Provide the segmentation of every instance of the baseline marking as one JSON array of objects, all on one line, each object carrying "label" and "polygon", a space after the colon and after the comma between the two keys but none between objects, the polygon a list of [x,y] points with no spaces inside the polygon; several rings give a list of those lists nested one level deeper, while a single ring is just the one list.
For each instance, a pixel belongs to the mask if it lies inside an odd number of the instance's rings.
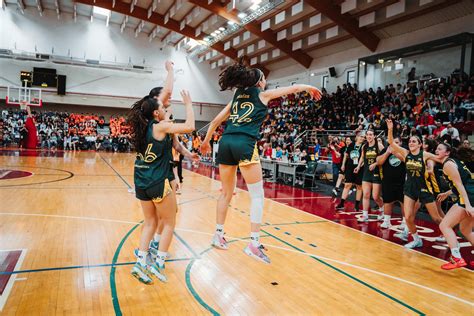
[{"label": "baseline marking", "polygon": [[[361,280],[342,270],[314,256],[310,255],[310,257],[319,262],[334,270],[359,283],[369,288],[386,297],[395,302],[400,304],[405,307],[420,315],[425,315],[424,313],[396,298]],[[305,251],[278,237],[269,233],[262,229],[261,231],[266,233],[275,239],[297,250],[301,253],[305,253]]]},{"label": "baseline marking", "polygon": [[[17,279],[16,280],[16,275],[12,275],[7,283],[7,284],[2,295],[0,295],[0,312],[2,311],[11,292],[14,283]],[[23,262],[26,255],[27,249],[18,249],[22,251],[21,252],[20,256],[13,270],[15,271],[16,270],[20,268]]]}]

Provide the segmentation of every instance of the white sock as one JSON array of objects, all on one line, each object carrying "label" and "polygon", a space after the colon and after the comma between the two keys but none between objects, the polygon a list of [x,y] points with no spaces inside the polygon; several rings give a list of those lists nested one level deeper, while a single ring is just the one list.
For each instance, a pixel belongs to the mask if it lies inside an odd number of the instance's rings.
[{"label": "white sock", "polygon": [[404,217],[403,216],[401,224],[402,226],[406,226],[406,221]]},{"label": "white sock", "polygon": [[390,223],[391,217],[391,215],[384,215],[384,222]]},{"label": "white sock", "polygon": [[224,225],[222,224],[216,224],[216,233],[221,237],[223,237],[224,233]]},{"label": "white sock", "polygon": [[168,253],[166,252],[158,251],[157,254],[156,262],[158,263],[159,267],[164,267],[166,258]]},{"label": "white sock", "polygon": [[154,235],[153,241],[155,242],[159,242],[161,239],[161,235],[156,233]]},{"label": "white sock", "polygon": [[141,264],[142,266],[146,266],[146,261],[147,251],[140,251],[139,249],[137,257],[137,262]]},{"label": "white sock", "polygon": [[256,247],[260,246],[259,238],[260,234],[259,232],[251,232],[251,241],[252,245]]},{"label": "white sock", "polygon": [[364,218],[368,218],[368,211],[363,210],[363,216]]},{"label": "white sock", "polygon": [[419,241],[420,239],[419,235],[417,234],[419,233],[416,233],[412,234],[412,236],[414,241]]},{"label": "white sock", "polygon": [[456,258],[460,259],[462,258],[460,252],[460,248],[458,247],[454,248],[451,248],[451,255]]}]

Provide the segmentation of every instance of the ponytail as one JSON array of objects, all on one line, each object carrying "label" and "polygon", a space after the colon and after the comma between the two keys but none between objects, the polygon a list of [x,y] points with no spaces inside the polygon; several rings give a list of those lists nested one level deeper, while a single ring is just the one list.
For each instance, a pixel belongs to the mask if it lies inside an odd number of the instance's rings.
[{"label": "ponytail", "polygon": [[262,79],[264,74],[260,69],[256,68],[249,68],[245,62],[245,58],[241,56],[234,65],[228,66],[225,70],[220,73],[219,78],[219,84],[221,91],[230,90],[234,88],[245,88],[255,86]]},{"label": "ponytail", "polygon": [[157,101],[153,98],[147,96],[133,104],[128,114],[127,119],[129,125],[131,129],[131,139],[136,151],[139,153],[144,153],[147,144],[146,137],[148,124],[153,118],[153,112],[158,109],[158,105]]}]

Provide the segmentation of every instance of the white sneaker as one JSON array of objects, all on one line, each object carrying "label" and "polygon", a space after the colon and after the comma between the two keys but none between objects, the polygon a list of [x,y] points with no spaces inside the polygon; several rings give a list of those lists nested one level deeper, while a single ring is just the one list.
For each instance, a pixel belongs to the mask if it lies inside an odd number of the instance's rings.
[{"label": "white sneaker", "polygon": [[356,220],[359,222],[368,222],[369,218],[368,216],[363,216],[359,218]]},{"label": "white sneaker", "polygon": [[153,263],[153,264],[149,266],[149,271],[162,282],[166,283],[167,281],[168,280],[164,271],[165,271],[165,267],[163,266],[158,266],[160,265],[156,262]]},{"label": "white sneaker", "polygon": [[408,241],[408,234],[404,233],[405,232],[402,232],[394,234],[394,237],[398,238],[404,241]]},{"label": "white sneaker", "polygon": [[244,252],[248,255],[258,260],[268,264],[272,262],[271,261],[268,256],[263,252],[268,250],[262,245],[258,247],[254,246],[250,242],[246,248],[244,248]]},{"label": "white sneaker", "polygon": [[414,240],[410,242],[403,246],[406,248],[410,249],[419,248],[423,246],[423,243],[421,239],[417,239],[419,240]]},{"label": "white sneaker", "polygon": [[226,239],[222,236],[222,237],[218,234],[216,233],[213,238],[211,242],[211,245],[216,248],[224,250],[227,250],[228,248]]},{"label": "white sneaker", "polygon": [[441,242],[439,243],[446,242],[446,238],[442,235],[439,236],[435,238],[435,242]]},{"label": "white sneaker", "polygon": [[390,221],[384,221],[381,225],[380,227],[384,229],[390,228],[391,226],[391,225]]},{"label": "white sneaker", "polygon": [[378,214],[377,217],[377,221],[383,221],[384,219],[384,213],[382,212]]}]

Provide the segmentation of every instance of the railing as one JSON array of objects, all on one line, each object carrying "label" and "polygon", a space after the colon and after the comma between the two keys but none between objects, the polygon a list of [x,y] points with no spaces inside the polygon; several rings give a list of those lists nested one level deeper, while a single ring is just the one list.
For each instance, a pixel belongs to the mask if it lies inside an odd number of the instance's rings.
[{"label": "railing", "polygon": [[206,134],[209,127],[211,123],[212,122],[209,122],[198,130],[197,129],[197,134],[204,134],[204,135]]},{"label": "railing", "polygon": [[[350,136],[355,136],[354,130],[338,130],[322,131],[306,130],[295,137],[295,139],[293,143],[295,148],[299,146],[303,141],[303,139],[306,139],[307,145],[315,145],[317,138],[320,145],[325,147],[328,143],[329,136],[345,137]],[[380,131],[376,137],[384,137],[386,132]]]}]

